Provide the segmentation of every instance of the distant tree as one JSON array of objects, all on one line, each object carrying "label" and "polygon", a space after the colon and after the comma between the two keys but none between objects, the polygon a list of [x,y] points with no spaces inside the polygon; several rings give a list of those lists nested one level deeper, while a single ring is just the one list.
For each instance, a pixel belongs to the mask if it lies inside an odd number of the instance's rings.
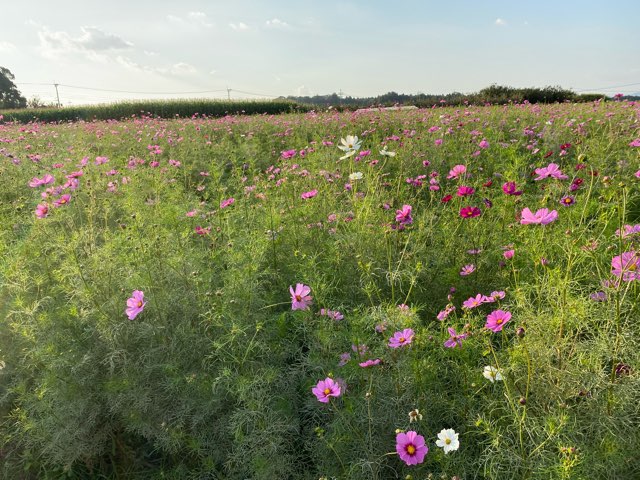
[{"label": "distant tree", "polygon": [[26,98],[22,96],[13,81],[15,77],[10,70],[4,67],[0,67],[0,108],[26,108],[27,104]]},{"label": "distant tree", "polygon": [[27,108],[37,109],[38,108],[51,108],[56,106],[56,104],[54,103],[48,103],[40,99],[40,97],[36,95],[32,96],[27,102]]}]

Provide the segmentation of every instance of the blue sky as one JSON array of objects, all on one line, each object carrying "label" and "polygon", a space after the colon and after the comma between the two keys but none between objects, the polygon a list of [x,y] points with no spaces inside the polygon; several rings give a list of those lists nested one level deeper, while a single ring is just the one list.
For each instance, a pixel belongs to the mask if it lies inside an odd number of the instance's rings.
[{"label": "blue sky", "polygon": [[[63,104],[91,103],[131,98],[188,97],[199,96],[226,97],[228,87],[232,97],[258,97],[252,93],[271,95],[322,94],[341,91],[351,96],[370,96],[392,91],[407,93],[472,92],[494,83],[515,86],[559,85],[577,90],[599,89],[610,94],[640,92],[640,1],[624,1],[440,1],[345,1],[278,0],[268,1],[167,0],[38,1],[7,2],[3,7],[3,27],[0,31],[0,65],[11,69],[22,92],[28,97],[36,95],[49,102],[55,98],[54,86],[29,84],[57,84],[141,93],[108,92],[60,86],[59,91]],[[177,95],[169,92],[206,92]]]}]

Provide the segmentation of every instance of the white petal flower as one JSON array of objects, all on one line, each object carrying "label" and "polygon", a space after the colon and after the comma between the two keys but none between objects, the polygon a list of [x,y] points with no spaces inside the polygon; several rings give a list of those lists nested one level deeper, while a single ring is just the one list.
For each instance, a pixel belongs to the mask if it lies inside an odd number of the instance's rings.
[{"label": "white petal flower", "polygon": [[395,157],[396,153],[397,152],[388,151],[388,148],[385,144],[384,148],[380,152],[381,155],[391,157]]},{"label": "white petal flower", "polygon": [[492,383],[496,381],[502,381],[503,377],[499,370],[492,366],[486,366],[484,367],[483,376],[486,378]]},{"label": "white petal flower", "polygon": [[363,177],[363,173],[361,172],[354,172],[349,175],[349,180],[352,181],[361,180]]},{"label": "white petal flower", "polygon": [[460,446],[458,438],[458,434],[452,429],[443,429],[438,435],[438,440],[436,441],[436,445],[444,449],[444,453],[448,454],[449,452],[457,450]]},{"label": "white petal flower", "polygon": [[347,137],[341,139],[342,145],[338,145],[338,148],[345,152],[354,152],[360,149],[361,143],[357,136],[347,135]]}]

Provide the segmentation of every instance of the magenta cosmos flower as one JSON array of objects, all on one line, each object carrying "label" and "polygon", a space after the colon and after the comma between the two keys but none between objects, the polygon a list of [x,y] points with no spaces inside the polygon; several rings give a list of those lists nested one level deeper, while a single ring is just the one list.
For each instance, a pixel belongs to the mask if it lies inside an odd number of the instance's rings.
[{"label": "magenta cosmos flower", "polygon": [[295,291],[291,285],[290,287],[290,291],[292,303],[292,310],[308,310],[310,305],[312,304],[312,297],[308,295],[311,291],[310,287],[300,283],[296,283]]},{"label": "magenta cosmos flower", "polygon": [[328,376],[325,380],[320,380],[315,387],[312,388],[312,393],[317,397],[318,401],[324,403],[328,403],[331,397],[339,397],[341,394],[341,388],[339,384]]},{"label": "magenta cosmos flower", "polygon": [[484,303],[487,303],[488,299],[485,295],[479,293],[475,297],[471,297],[467,299],[467,300],[463,302],[463,308],[470,309],[475,308],[479,306]]},{"label": "magenta cosmos flower", "polygon": [[518,196],[522,195],[523,191],[517,190],[517,187],[515,182],[507,182],[502,185],[502,189],[505,194],[508,195],[514,196]]},{"label": "magenta cosmos flower", "polygon": [[414,431],[409,431],[405,433],[398,433],[396,436],[396,450],[401,460],[405,462],[408,465],[416,465],[422,463],[428,451],[428,447],[426,446],[424,437],[418,434]]},{"label": "magenta cosmos flower", "polygon": [[473,218],[481,215],[481,211],[478,207],[474,207],[469,206],[465,207],[464,207],[460,210],[459,215],[464,218]]},{"label": "magenta cosmos flower", "polygon": [[402,347],[411,343],[413,339],[414,335],[414,331],[411,329],[404,329],[403,331],[399,331],[394,333],[393,337],[391,337],[389,341],[388,346],[392,348],[397,348]]},{"label": "magenta cosmos flower", "polygon": [[396,210],[396,215],[395,219],[399,224],[404,225],[408,225],[412,223],[413,219],[411,215],[412,209],[412,205],[403,205],[402,210]]},{"label": "magenta cosmos flower", "polygon": [[463,266],[460,272],[458,273],[462,276],[467,276],[474,272],[476,269],[475,265],[471,264],[470,264]]},{"label": "magenta cosmos flower", "polygon": [[220,209],[223,209],[235,203],[235,199],[232,197],[222,201],[220,205]]},{"label": "magenta cosmos flower", "polygon": [[302,199],[309,199],[314,197],[318,194],[318,190],[316,189],[310,191],[302,193],[301,196]]},{"label": "magenta cosmos flower", "polygon": [[487,315],[487,321],[484,327],[495,332],[501,331],[505,324],[510,321],[512,315],[510,312],[501,310],[496,310]]},{"label": "magenta cosmos flower", "polygon": [[558,218],[558,214],[556,210],[548,211],[550,209],[544,208],[537,210],[535,214],[531,212],[530,208],[524,208],[521,213],[521,218],[520,223],[524,225],[533,224],[539,224],[546,225],[554,221]]},{"label": "magenta cosmos flower", "polygon": [[465,333],[459,334],[456,333],[455,329],[449,327],[448,330],[450,338],[444,342],[444,346],[448,348],[454,348],[457,346],[462,346],[462,341],[468,337],[468,334]]},{"label": "magenta cosmos flower", "polygon": [[377,358],[375,359],[370,359],[360,363],[359,364],[360,367],[365,368],[377,365],[381,363],[381,359]]},{"label": "magenta cosmos flower", "polygon": [[471,187],[462,185],[460,187],[459,185],[457,192],[457,196],[462,197],[473,195],[475,193],[475,189]]},{"label": "magenta cosmos flower", "polygon": [[69,203],[71,196],[70,194],[63,194],[57,199],[53,202],[53,206],[56,207],[60,207]]},{"label": "magenta cosmos flower", "polygon": [[36,217],[40,218],[44,218],[48,216],[49,208],[47,203],[43,203],[37,205],[35,212]]},{"label": "magenta cosmos flower", "polygon": [[144,301],[144,294],[142,291],[134,290],[132,294],[132,297],[127,300],[127,307],[125,313],[128,317],[129,320],[134,320],[138,314],[142,312],[146,304]]},{"label": "magenta cosmos flower", "polygon": [[628,282],[635,280],[640,279],[640,253],[633,251],[625,252],[611,259],[611,273],[616,276],[621,277],[623,281]]}]

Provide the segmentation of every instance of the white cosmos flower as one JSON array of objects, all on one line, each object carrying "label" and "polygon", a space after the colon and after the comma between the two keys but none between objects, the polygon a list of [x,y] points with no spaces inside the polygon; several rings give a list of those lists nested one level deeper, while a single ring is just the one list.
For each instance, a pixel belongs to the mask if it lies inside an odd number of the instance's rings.
[{"label": "white cosmos flower", "polygon": [[349,180],[352,181],[361,180],[363,177],[363,173],[361,172],[354,172],[349,175]]},{"label": "white cosmos flower", "polygon": [[342,145],[338,145],[338,148],[345,152],[350,154],[349,156],[353,155],[356,151],[360,149],[361,143],[357,136],[347,135],[347,137],[340,140]]},{"label": "white cosmos flower", "polygon": [[388,146],[387,148],[386,144],[380,152],[381,155],[391,157],[395,157],[396,153],[397,152],[388,151]]},{"label": "white cosmos flower", "polygon": [[458,434],[452,429],[443,429],[438,435],[438,439],[436,442],[436,446],[443,448],[445,454],[448,454],[449,452],[457,450],[460,446],[458,438]]},{"label": "white cosmos flower", "polygon": [[492,383],[496,381],[502,381],[503,377],[499,370],[492,366],[486,366],[484,367],[483,376],[486,378]]}]

